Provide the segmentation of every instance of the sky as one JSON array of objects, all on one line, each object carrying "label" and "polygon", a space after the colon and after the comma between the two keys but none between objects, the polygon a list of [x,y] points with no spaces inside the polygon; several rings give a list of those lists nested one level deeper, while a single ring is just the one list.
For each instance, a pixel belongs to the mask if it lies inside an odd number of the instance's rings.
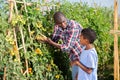
[{"label": "sky", "polygon": [[[104,7],[108,7],[114,9],[114,0],[68,0],[66,1],[75,2],[79,2],[86,3],[90,6],[93,6],[94,8],[94,3],[95,3],[99,6]],[[120,0],[116,0],[118,1],[118,12],[120,16]]]}]

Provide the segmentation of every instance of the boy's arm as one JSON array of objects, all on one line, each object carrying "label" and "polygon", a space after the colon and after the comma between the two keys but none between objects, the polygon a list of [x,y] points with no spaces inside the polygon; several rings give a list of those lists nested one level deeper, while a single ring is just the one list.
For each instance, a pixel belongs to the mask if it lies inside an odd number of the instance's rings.
[{"label": "boy's arm", "polygon": [[87,73],[90,74],[91,73],[93,69],[91,68],[89,68],[83,65],[81,62],[77,61],[73,61],[72,64],[73,65],[77,65],[78,66]]}]

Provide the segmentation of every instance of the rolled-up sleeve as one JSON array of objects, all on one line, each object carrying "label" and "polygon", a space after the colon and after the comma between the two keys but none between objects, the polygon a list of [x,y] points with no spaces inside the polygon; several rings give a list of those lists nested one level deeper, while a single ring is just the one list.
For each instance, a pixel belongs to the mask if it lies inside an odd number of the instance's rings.
[{"label": "rolled-up sleeve", "polygon": [[61,32],[61,31],[57,25],[54,26],[54,31],[52,36],[52,40],[55,42],[58,42],[60,38]]}]

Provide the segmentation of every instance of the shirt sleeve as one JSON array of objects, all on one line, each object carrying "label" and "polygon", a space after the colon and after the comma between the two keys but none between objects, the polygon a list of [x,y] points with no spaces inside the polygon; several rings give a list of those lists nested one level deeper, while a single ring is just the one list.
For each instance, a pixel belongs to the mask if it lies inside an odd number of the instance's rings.
[{"label": "shirt sleeve", "polygon": [[79,29],[75,26],[78,26],[73,22],[71,22],[71,27],[68,32],[69,33],[64,34],[67,35],[66,39],[66,43],[62,44],[61,46],[61,50],[65,52],[70,52],[72,48],[73,50],[74,46],[79,34]]},{"label": "shirt sleeve", "polygon": [[57,25],[54,26],[54,31],[52,36],[52,40],[55,42],[58,42],[60,38],[61,32],[61,31]]}]

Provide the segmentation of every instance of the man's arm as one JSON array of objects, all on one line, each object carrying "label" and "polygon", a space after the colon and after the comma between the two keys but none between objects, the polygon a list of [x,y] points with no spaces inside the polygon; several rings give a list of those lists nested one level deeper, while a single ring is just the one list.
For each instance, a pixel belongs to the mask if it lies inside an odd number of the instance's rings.
[{"label": "man's arm", "polygon": [[60,49],[61,45],[53,41],[49,38],[48,37],[46,42]]}]

